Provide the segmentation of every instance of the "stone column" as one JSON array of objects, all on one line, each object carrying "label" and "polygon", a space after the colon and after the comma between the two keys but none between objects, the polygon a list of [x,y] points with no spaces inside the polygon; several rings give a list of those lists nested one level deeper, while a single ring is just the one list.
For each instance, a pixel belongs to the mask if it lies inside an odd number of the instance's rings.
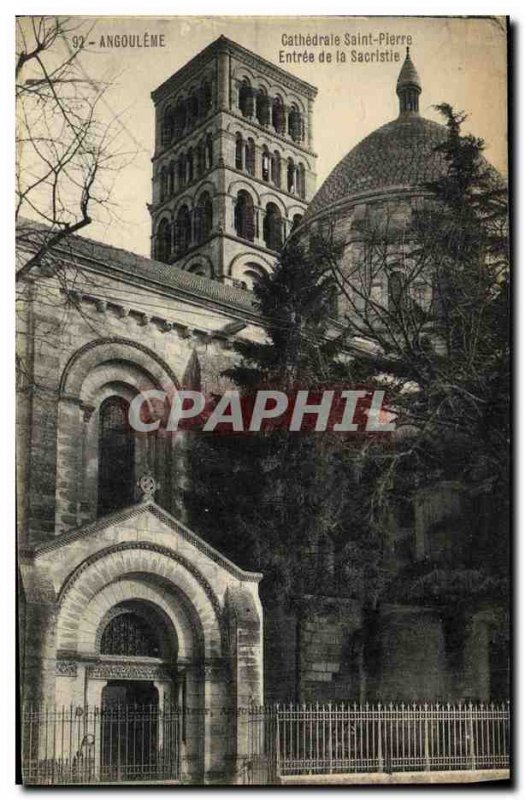
[{"label": "stone column", "polygon": [[307,143],[309,148],[313,147],[312,146],[313,138],[313,100],[310,98],[308,98],[307,119]]},{"label": "stone column", "polygon": [[217,68],[218,78],[217,82],[218,104],[219,109],[229,109],[231,100],[230,93],[230,55],[226,52],[219,52],[217,60]]},{"label": "stone column", "polygon": [[208,713],[207,702],[204,690],[202,667],[198,664],[189,664],[185,669],[183,674],[179,673],[179,684],[181,688],[181,702],[184,706],[181,734],[181,779],[185,782],[202,783],[204,779],[204,772],[205,754],[208,741],[207,733],[208,725]]},{"label": "stone column", "polygon": [[256,241],[265,246],[264,237],[264,219],[265,209],[261,207],[255,206],[255,219],[256,223],[255,228],[255,241]]},{"label": "stone column", "polygon": [[22,702],[27,705],[54,704],[56,687],[56,635],[57,611],[55,591],[48,576],[37,571],[33,564],[20,563],[20,572],[27,604],[26,611],[25,640],[22,685]]},{"label": "stone column", "polygon": [[83,462],[87,457],[84,448],[83,436],[84,430],[83,411],[77,398],[63,398],[59,405],[59,433],[58,438],[57,467],[56,513],[55,522],[56,534],[61,533],[78,525],[78,495],[79,483],[83,483]]},{"label": "stone column", "polygon": [[464,677],[463,696],[477,702],[490,700],[490,684],[489,619],[484,613],[478,613],[471,619],[464,647]]},{"label": "stone column", "polygon": [[229,756],[231,752],[231,730],[233,712],[227,690],[227,665],[220,658],[204,664],[204,703],[206,711],[205,720],[204,759],[204,780],[206,784],[225,783],[227,779]]},{"label": "stone column", "polygon": [[241,587],[229,587],[227,596],[228,608],[228,619],[230,630],[232,677],[231,686],[233,713],[232,725],[235,739],[235,769],[234,782],[239,782],[249,756],[253,740],[251,726],[257,723],[250,713],[263,702],[262,628],[262,611],[249,588]]}]

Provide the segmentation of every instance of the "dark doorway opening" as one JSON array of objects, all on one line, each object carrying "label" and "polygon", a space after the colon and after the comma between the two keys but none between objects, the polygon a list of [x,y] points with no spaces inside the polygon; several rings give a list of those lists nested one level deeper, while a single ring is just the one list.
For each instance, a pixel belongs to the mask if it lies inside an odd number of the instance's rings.
[{"label": "dark doorway opening", "polygon": [[111,680],[103,690],[102,698],[101,775],[103,780],[112,781],[146,781],[158,778],[159,734],[159,698],[158,691],[151,681],[127,681]]}]

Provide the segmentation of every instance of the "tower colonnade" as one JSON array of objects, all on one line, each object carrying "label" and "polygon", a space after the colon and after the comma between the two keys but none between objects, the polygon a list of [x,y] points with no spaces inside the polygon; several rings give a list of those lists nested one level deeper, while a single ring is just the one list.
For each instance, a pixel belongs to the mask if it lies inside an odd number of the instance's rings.
[{"label": "tower colonnade", "polygon": [[312,149],[312,107],[316,89],[222,36],[152,93],[156,111],[156,143],[153,161],[152,222],[151,251],[154,258],[183,269],[251,289],[256,276],[270,270],[285,240],[298,225],[315,190],[315,154]]}]

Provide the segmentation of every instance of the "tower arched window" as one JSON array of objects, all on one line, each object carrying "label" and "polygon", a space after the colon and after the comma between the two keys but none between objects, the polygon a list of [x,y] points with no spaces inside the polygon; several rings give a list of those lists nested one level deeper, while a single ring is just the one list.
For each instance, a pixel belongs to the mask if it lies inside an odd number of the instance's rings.
[{"label": "tower arched window", "polygon": [[175,222],[174,240],[176,254],[184,253],[189,247],[191,242],[191,216],[188,208],[186,205],[182,205],[177,214]]},{"label": "tower arched window", "polygon": [[163,202],[168,195],[168,174],[167,170],[165,166],[162,166],[160,174],[160,201]]},{"label": "tower arched window", "polygon": [[264,126],[268,125],[270,121],[270,100],[264,87],[260,87],[258,90],[256,100],[256,117],[259,123]]},{"label": "tower arched window", "polygon": [[267,204],[266,209],[263,226],[263,234],[265,243],[269,250],[279,250],[282,246],[282,220],[280,211],[278,207],[275,203],[271,202]]},{"label": "tower arched window", "polygon": [[204,117],[208,114],[211,108],[212,104],[212,91],[211,86],[209,81],[205,81],[202,85],[200,91],[200,115]]},{"label": "tower arched window", "polygon": [[249,137],[245,145],[245,170],[251,175],[255,175],[256,169],[256,156],[255,143],[252,137]]},{"label": "tower arched window", "polygon": [[409,288],[409,292],[410,296],[414,301],[417,307],[422,311],[427,312],[430,310],[432,302],[432,287],[430,283],[421,276],[412,281]]},{"label": "tower arched window", "polygon": [[402,273],[398,270],[394,270],[389,274],[388,281],[388,305],[390,310],[394,311],[400,309],[403,302],[404,294],[403,278]]},{"label": "tower arched window", "polygon": [[186,268],[188,272],[198,275],[206,276],[210,275],[204,264],[200,262],[195,262],[197,263],[192,264]]},{"label": "tower arched window", "polygon": [[284,105],[282,100],[278,95],[273,99],[272,106],[272,124],[275,130],[278,134],[283,135],[285,131],[285,121],[286,123]]},{"label": "tower arched window", "polygon": [[207,133],[206,138],[205,153],[206,159],[206,169],[208,170],[212,168],[213,164],[213,138],[211,133]]},{"label": "tower arched window", "polygon": [[262,151],[261,163],[262,173],[262,177],[264,181],[270,181],[271,163],[270,153],[268,147],[264,144]]},{"label": "tower arched window", "polygon": [[177,188],[180,189],[185,183],[185,157],[184,153],[181,153],[177,161]]},{"label": "tower arched window", "polygon": [[106,399],[101,405],[99,411],[98,488],[98,514],[102,515],[132,504],[134,491],[134,438],[133,431],[129,423],[129,404],[122,398],[115,395]]},{"label": "tower arched window", "polygon": [[239,108],[243,116],[249,118],[253,117],[253,111],[254,103],[252,87],[250,85],[247,79],[243,79],[239,88]]},{"label": "tower arched window", "polygon": [[255,218],[253,201],[250,194],[244,190],[238,192],[235,208],[235,229],[238,236],[249,241],[254,241],[255,235]]},{"label": "tower arched window", "polygon": [[259,285],[264,276],[267,274],[264,268],[254,262],[247,262],[244,266],[241,276],[238,280],[242,287],[250,291],[257,285]]},{"label": "tower arched window", "polygon": [[169,221],[166,219],[162,219],[157,229],[156,246],[156,253],[158,260],[166,262],[169,261],[171,254],[171,227]]},{"label": "tower arched window", "polygon": [[303,218],[301,214],[296,214],[293,216],[292,225],[292,231],[293,231],[301,224],[302,218]]},{"label": "tower arched window", "polygon": [[280,188],[281,184],[281,157],[279,151],[276,149],[272,155],[271,166],[271,180],[276,186]]},{"label": "tower arched window", "polygon": [[303,164],[299,164],[297,167],[296,181],[297,187],[297,192],[301,198],[305,199],[306,193],[306,177],[305,168]]},{"label": "tower arched window", "polygon": [[193,148],[190,147],[187,154],[186,161],[186,179],[188,183],[192,182],[194,178],[194,159]]},{"label": "tower arched window", "polygon": [[176,169],[175,162],[172,160],[169,165],[168,172],[168,181],[167,190],[168,196],[172,196],[175,192],[176,178]]},{"label": "tower arched window", "polygon": [[203,137],[199,142],[197,146],[195,151],[196,155],[196,173],[198,177],[202,176],[206,169],[206,145],[205,140]]},{"label": "tower arched window", "polygon": [[199,106],[197,92],[194,90],[188,99],[187,108],[188,122],[189,126],[193,126],[196,122],[198,117],[199,111]]},{"label": "tower arched window", "polygon": [[168,106],[164,112],[162,119],[161,132],[161,142],[162,146],[166,146],[170,144],[174,134],[175,120],[174,111],[172,107]]},{"label": "tower arched window", "polygon": [[241,170],[243,169],[244,157],[244,144],[242,136],[239,132],[236,136],[235,153],[235,165],[236,169]]},{"label": "tower arched window", "polygon": [[184,101],[179,101],[175,109],[174,118],[174,135],[177,139],[183,134],[186,124],[186,107]]},{"label": "tower arched window", "polygon": [[204,192],[200,197],[196,211],[196,240],[199,242],[203,241],[209,237],[211,233],[213,224],[213,209],[211,197],[208,192]]},{"label": "tower arched window", "polygon": [[293,159],[289,158],[287,164],[287,191],[290,193],[296,193],[296,170],[295,165]]},{"label": "tower arched window", "polygon": [[288,132],[292,139],[296,142],[302,141],[303,135],[303,128],[302,117],[296,104],[294,103],[290,108],[288,115]]}]

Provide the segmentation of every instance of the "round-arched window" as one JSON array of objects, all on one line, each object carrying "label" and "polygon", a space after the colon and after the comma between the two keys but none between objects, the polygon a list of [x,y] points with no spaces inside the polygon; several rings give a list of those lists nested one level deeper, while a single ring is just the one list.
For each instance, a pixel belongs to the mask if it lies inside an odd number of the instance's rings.
[{"label": "round-arched window", "polygon": [[161,653],[160,645],[157,637],[149,622],[138,614],[132,611],[125,611],[111,619],[104,630],[101,638],[100,653],[104,655],[135,656],[160,657]]},{"label": "round-arched window", "polygon": [[113,396],[108,398],[101,404],[99,414],[99,455],[98,478],[98,514],[102,515],[132,504],[134,497],[134,463],[135,443],[133,431],[129,423],[129,405],[126,400],[118,396]]},{"label": "round-arched window", "polygon": [[279,209],[275,203],[271,202],[267,204],[266,209],[263,226],[263,230],[264,240],[267,247],[272,250],[278,250],[282,247],[283,239],[282,235],[283,231],[281,214]]},{"label": "round-arched window", "polygon": [[243,116],[251,118],[253,116],[254,104],[254,99],[252,87],[250,85],[248,79],[244,78],[239,87],[239,108]]},{"label": "round-arched window", "polygon": [[235,208],[235,229],[238,236],[249,241],[254,241],[255,235],[255,222],[253,201],[248,192],[242,190],[238,192]]}]

